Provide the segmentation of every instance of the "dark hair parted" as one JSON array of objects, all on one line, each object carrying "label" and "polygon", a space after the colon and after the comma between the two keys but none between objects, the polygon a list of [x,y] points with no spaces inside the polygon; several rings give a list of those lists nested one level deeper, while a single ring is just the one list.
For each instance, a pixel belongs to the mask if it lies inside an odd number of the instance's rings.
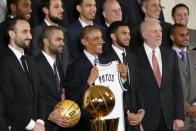
[{"label": "dark hair parted", "polygon": [[113,32],[114,34],[118,28],[122,26],[129,26],[127,24],[121,21],[116,21],[112,23],[109,27],[108,32],[110,36]]},{"label": "dark hair parted", "polygon": [[184,5],[186,4],[181,3],[176,5],[172,8],[172,16],[174,16],[176,12],[176,9],[179,8],[183,7],[187,9],[188,13],[189,16],[189,10],[188,6]]}]

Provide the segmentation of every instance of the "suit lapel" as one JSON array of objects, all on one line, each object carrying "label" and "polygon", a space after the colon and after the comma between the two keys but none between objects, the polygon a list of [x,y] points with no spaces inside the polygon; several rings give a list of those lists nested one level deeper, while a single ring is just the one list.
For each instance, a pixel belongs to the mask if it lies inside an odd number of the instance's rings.
[{"label": "suit lapel", "polygon": [[141,59],[139,59],[143,62],[141,63],[145,65],[142,67],[146,67],[147,68],[142,70],[149,72],[150,74],[150,76],[152,76],[153,81],[156,85],[157,88],[155,89],[160,89],[158,87],[158,83],[157,82],[154,74],[151,66],[145,51],[144,47],[142,47],[141,52],[139,54]]}]

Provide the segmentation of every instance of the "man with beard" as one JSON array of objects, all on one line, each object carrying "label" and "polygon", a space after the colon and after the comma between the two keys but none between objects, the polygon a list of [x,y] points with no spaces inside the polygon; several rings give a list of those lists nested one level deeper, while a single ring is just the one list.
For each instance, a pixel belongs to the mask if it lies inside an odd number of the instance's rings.
[{"label": "man with beard", "polygon": [[41,100],[44,107],[41,113],[42,118],[45,122],[45,126],[47,131],[63,131],[64,127],[64,126],[69,124],[65,117],[63,117],[59,116],[59,111],[57,110],[53,111],[53,110],[58,102],[65,99],[62,92],[63,92],[64,84],[62,65],[57,66],[56,63],[56,58],[59,53],[62,53],[64,45],[64,34],[63,30],[59,27],[55,26],[47,26],[42,32],[41,36],[42,48],[43,46],[42,51],[36,58],[36,62],[37,62],[40,79],[42,94]]},{"label": "man with beard", "polygon": [[1,57],[0,72],[0,89],[3,99],[5,103],[5,115],[9,125],[13,131],[23,131],[27,130],[40,131],[45,131],[43,120],[39,119],[38,111],[37,105],[43,106],[38,101],[40,85],[39,78],[35,63],[31,57],[24,53],[24,49],[29,47],[32,37],[30,31],[30,27],[29,23],[25,20],[20,18],[13,18],[10,22],[8,26],[8,33],[10,40],[8,46],[4,51]]},{"label": "man with beard", "polygon": [[[55,26],[59,26],[58,23],[59,21],[60,23],[63,19],[63,11],[64,13],[63,5],[61,0],[42,0],[42,10],[45,15],[43,22],[36,26],[32,31],[32,38],[31,52],[33,56],[37,56],[41,51],[41,44],[42,46],[40,39],[41,33],[44,28],[48,26],[54,25]],[[67,32],[65,28],[64,31],[64,48],[62,53],[58,54],[57,63],[58,64],[62,64],[63,66],[63,70],[64,74],[66,74],[67,66],[71,60],[70,59],[67,46]]]},{"label": "man with beard", "polygon": [[32,10],[31,9],[31,0],[7,0],[7,15],[5,19],[0,25],[0,52],[1,52],[7,47],[7,43],[9,43],[9,40],[7,36],[6,35],[7,25],[10,20],[15,17],[20,17],[25,19],[29,21],[31,17]]},{"label": "man with beard", "polygon": [[125,77],[121,76],[122,81],[124,90],[122,88],[117,90],[118,93],[120,93],[121,98],[117,98],[121,101],[119,105],[122,105],[122,107],[118,107],[118,111],[122,112],[122,113],[119,117],[119,125],[118,130],[121,131],[139,131],[139,126],[144,116],[145,111],[144,110],[143,105],[143,101],[141,93],[139,87],[137,86],[137,82],[135,68],[135,58],[133,54],[128,51],[127,50],[131,38],[130,35],[130,30],[127,24],[124,23],[120,21],[116,21],[111,24],[109,28],[109,33],[112,43],[112,44],[108,50],[101,55],[101,58],[100,63],[106,63],[106,64],[113,61],[117,61],[119,62],[118,66],[118,70],[120,74],[124,74],[123,73],[123,70],[126,70],[126,74]]}]

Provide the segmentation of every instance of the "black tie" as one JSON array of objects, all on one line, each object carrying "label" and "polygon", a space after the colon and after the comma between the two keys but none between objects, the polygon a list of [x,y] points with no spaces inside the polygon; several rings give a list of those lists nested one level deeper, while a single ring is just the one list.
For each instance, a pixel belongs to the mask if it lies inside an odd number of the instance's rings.
[{"label": "black tie", "polygon": [[55,62],[53,65],[55,78],[57,87],[57,91],[60,92],[60,82],[58,74],[58,70]]},{"label": "black tie", "polygon": [[127,65],[127,61],[126,57],[125,52],[122,53],[123,59],[123,64]]},{"label": "black tie", "polygon": [[23,69],[29,81],[30,81],[30,77],[29,72],[27,66],[26,58],[23,54],[20,59],[21,59],[21,64],[22,62]]}]

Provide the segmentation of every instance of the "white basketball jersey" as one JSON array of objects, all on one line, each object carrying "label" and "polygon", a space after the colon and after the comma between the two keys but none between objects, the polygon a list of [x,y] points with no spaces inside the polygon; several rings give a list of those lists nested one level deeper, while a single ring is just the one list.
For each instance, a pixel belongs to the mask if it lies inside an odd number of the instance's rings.
[{"label": "white basketball jersey", "polygon": [[103,119],[108,119],[117,118],[119,117],[118,131],[125,131],[124,122],[124,118],[123,101],[123,91],[124,89],[121,83],[120,74],[118,72],[117,66],[118,62],[117,61],[113,61],[110,63],[102,65],[98,64],[96,65],[98,69],[99,73],[99,77],[96,79],[95,84],[96,85],[102,85],[108,87],[113,93],[115,97],[115,104],[114,108],[111,113],[104,117]]}]

